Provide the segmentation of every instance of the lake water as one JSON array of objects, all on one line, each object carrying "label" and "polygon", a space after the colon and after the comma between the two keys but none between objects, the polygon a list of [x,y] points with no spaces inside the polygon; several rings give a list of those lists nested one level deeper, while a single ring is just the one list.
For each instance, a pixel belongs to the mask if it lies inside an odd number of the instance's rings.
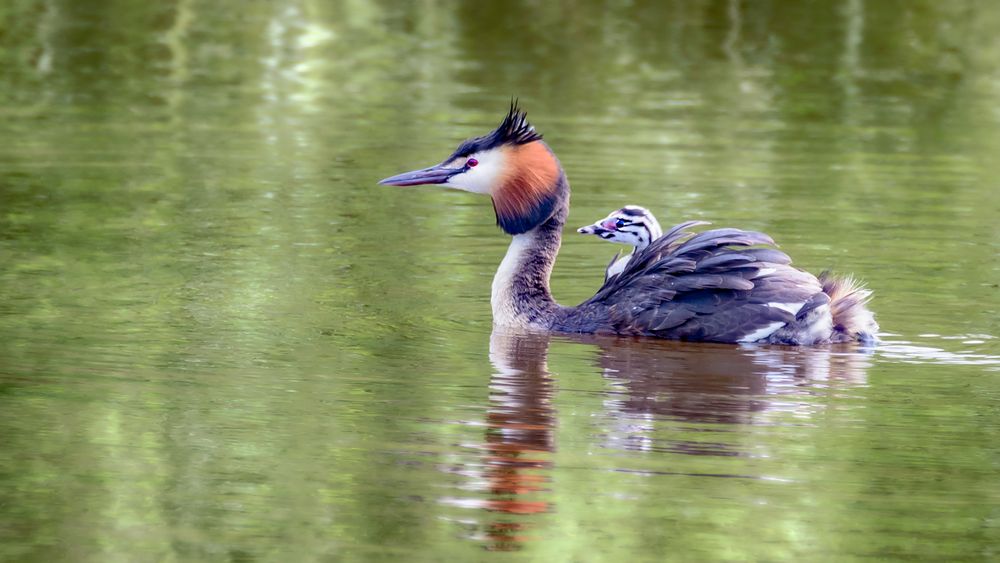
[{"label": "lake water", "polygon": [[[791,2],[772,1],[576,2],[275,2],[11,0],[0,12],[0,561],[643,561],[990,560],[1000,552],[1000,4],[979,1]],[[615,247],[572,231],[629,202],[652,208],[664,225],[691,219],[766,231],[803,269],[854,272],[872,288],[884,343],[870,349],[698,345],[644,340],[491,334],[490,282],[507,244],[484,197],[435,189],[378,187],[378,178],[440,161],[462,139],[494,128],[515,95],[561,159],[574,189],[570,223],[551,283],[557,299],[572,304],[591,296]]]}]

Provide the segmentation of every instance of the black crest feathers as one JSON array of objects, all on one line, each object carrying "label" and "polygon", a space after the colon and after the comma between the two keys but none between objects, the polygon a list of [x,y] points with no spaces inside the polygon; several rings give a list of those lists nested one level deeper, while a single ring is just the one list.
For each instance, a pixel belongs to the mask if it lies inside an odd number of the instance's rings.
[{"label": "black crest feathers", "polygon": [[488,137],[496,137],[495,141],[497,145],[504,144],[513,144],[518,145],[540,140],[543,138],[527,120],[526,112],[522,111],[518,106],[516,99],[511,101],[510,110],[502,122]]},{"label": "black crest feathers", "polygon": [[515,98],[511,103],[509,111],[499,126],[487,135],[470,139],[462,143],[450,158],[465,157],[477,152],[493,149],[503,145],[521,145],[540,140],[544,137],[527,121],[526,112],[518,108],[518,103]]}]

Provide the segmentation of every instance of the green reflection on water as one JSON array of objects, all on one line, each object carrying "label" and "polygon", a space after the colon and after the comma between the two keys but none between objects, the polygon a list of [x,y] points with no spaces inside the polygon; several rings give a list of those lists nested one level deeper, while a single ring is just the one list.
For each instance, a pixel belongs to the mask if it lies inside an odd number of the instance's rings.
[{"label": "green reflection on water", "polygon": [[[175,2],[149,4],[15,0],[0,6],[0,431],[0,560],[292,560],[486,557],[484,550],[515,550],[525,559],[837,559],[868,558],[989,559],[998,542],[997,431],[1000,238],[997,189],[1000,8],[986,2],[746,2],[575,3]],[[666,224],[693,218],[768,231],[805,269],[854,271],[872,286],[888,343],[874,352],[753,350],[619,341],[497,340],[490,355],[489,283],[507,242],[496,230],[488,203],[466,194],[378,188],[376,178],[441,159],[461,139],[493,127],[511,95],[518,95],[561,159],[575,188],[570,226],[587,223],[628,202],[646,205]],[[554,292],[564,302],[582,301],[596,288],[612,248],[568,233],[553,279]]]}]

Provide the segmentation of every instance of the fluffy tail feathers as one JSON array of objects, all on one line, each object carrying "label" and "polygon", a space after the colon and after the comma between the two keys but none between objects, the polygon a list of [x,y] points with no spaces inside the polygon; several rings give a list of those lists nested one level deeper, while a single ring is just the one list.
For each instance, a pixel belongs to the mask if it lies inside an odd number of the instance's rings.
[{"label": "fluffy tail feathers", "polygon": [[822,286],[823,292],[830,296],[830,309],[833,321],[833,333],[831,337],[831,342],[847,342],[856,341],[864,343],[871,343],[878,342],[877,334],[879,327],[867,305],[873,293],[860,282],[851,276],[837,277],[828,272],[823,272],[818,278]]}]

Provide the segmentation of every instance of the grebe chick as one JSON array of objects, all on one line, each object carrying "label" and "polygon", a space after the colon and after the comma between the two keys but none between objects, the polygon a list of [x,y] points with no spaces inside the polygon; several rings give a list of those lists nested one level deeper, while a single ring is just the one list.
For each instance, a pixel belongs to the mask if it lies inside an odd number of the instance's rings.
[{"label": "grebe chick", "polygon": [[821,279],[790,266],[791,258],[774,248],[772,239],[763,233],[726,228],[691,233],[690,228],[704,223],[693,220],[673,227],[633,256],[618,275],[609,277],[593,297],[574,307],[559,306],[550,293],[549,280],[568,213],[570,186],[559,160],[513,102],[507,115],[493,132],[462,142],[441,164],[383,179],[381,184],[399,186],[434,184],[491,196],[498,226],[513,238],[493,280],[491,302],[496,328],[554,332],[640,335],[683,340],[725,342],[754,342],[797,345],[873,340],[878,327],[866,305],[871,292],[849,279]]},{"label": "grebe chick", "polygon": [[662,236],[662,230],[658,222],[651,212],[640,206],[628,205],[611,213],[606,217],[590,225],[579,228],[578,233],[595,235],[607,241],[621,243],[634,247],[634,252],[620,257],[616,254],[605,270],[605,280],[622,272],[624,268],[635,252],[643,250],[653,241]]}]

